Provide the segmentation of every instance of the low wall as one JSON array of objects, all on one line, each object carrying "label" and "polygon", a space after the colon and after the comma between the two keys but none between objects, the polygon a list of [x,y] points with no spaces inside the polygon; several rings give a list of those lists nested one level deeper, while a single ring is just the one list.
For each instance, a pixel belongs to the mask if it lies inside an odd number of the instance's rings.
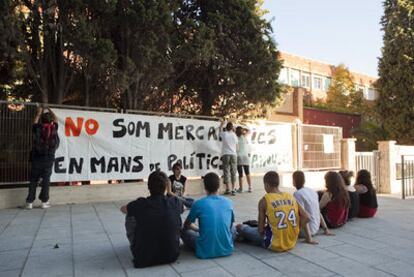
[{"label": "low wall", "polygon": [[[52,205],[67,204],[72,204],[113,201],[123,201],[127,202],[140,197],[149,195],[146,182],[132,183],[110,184],[94,185],[50,187],[50,201]],[[13,208],[24,205],[27,194],[27,188],[16,188],[14,189],[4,189],[0,190],[0,209],[9,208]],[[316,190],[324,187],[324,177],[325,171],[319,172],[306,172],[306,186]],[[200,195],[204,194],[203,184],[200,178],[195,180],[188,180],[186,191],[190,195]],[[281,182],[280,186],[286,188],[292,188],[291,172],[281,173]],[[257,190],[263,190],[263,176],[252,176],[252,180],[253,188]],[[41,204],[37,199],[34,206]],[[247,189],[247,185],[244,181],[244,188]],[[39,193],[39,187],[37,193]]]}]

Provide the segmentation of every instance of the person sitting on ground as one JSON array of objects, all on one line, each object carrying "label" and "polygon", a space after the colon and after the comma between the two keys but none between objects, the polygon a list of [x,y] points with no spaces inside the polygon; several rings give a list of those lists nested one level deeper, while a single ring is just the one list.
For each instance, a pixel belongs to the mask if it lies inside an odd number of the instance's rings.
[{"label": "person sitting on ground", "polygon": [[238,138],[237,157],[237,169],[239,176],[239,188],[236,192],[243,193],[243,170],[245,174],[248,187],[248,192],[252,192],[252,188],[250,174],[250,151],[248,141],[246,137],[248,133],[248,129],[238,126],[236,129],[236,134]]},{"label": "person sitting on ground", "polygon": [[[222,121],[219,130],[220,137],[222,141],[222,163],[224,179],[224,183],[226,187],[225,194],[230,194],[230,193],[234,196],[236,193],[235,188],[237,165],[237,155],[238,139],[236,135],[233,130],[233,125],[230,121],[226,125],[225,131],[223,132],[224,121]],[[231,184],[231,192],[230,189],[230,182]]]},{"label": "person sitting on ground", "polygon": [[238,224],[236,228],[239,238],[249,241],[258,246],[278,252],[286,251],[292,249],[296,244],[301,226],[305,229],[306,242],[313,244],[318,244],[313,240],[308,227],[309,217],[308,213],[299,205],[293,196],[288,193],[279,191],[279,175],[274,171],[270,171],[265,174],[263,180],[266,193],[264,197],[259,201],[258,227],[254,227],[244,224]]},{"label": "person sitting on ground", "polygon": [[41,186],[41,191],[38,198],[42,201],[41,208],[50,208],[49,197],[49,193],[50,179],[55,158],[55,153],[59,145],[57,117],[50,108],[38,107],[37,114],[35,117],[32,129],[33,135],[33,146],[30,154],[31,170],[29,180],[30,181],[29,185],[28,194],[26,200],[26,209],[33,209],[33,203],[36,197],[36,188],[40,179],[42,179]]},{"label": "person sitting on ground", "polygon": [[[212,258],[231,255],[233,252],[233,239],[234,231],[232,227],[234,220],[233,206],[231,201],[225,197],[217,195],[220,184],[220,179],[218,175],[214,173],[209,173],[204,176],[204,186],[207,196],[195,201],[185,222],[181,237],[185,245],[194,251],[195,250],[196,256],[201,259]],[[198,228],[194,223],[198,219]]]},{"label": "person sitting on ground", "polygon": [[133,257],[133,263],[136,268],[141,268],[156,265],[171,263],[177,260],[179,255],[180,233],[182,221],[180,216],[183,211],[183,203],[178,197],[168,197],[165,195],[167,188],[170,184],[168,177],[164,172],[156,171],[149,175],[148,182],[148,189],[151,195],[147,198],[141,197],[127,205],[121,207],[121,211],[126,214],[126,228],[127,236],[130,242],[130,247]]},{"label": "person sitting on ground", "polygon": [[345,187],[344,181],[341,176],[336,172],[330,171],[325,174],[326,190],[323,194],[319,203],[321,211],[325,221],[329,228],[337,228],[343,226],[347,222],[350,203],[349,196]]},{"label": "person sitting on ground", "polygon": [[359,210],[359,196],[354,186],[351,185],[351,177],[353,176],[353,172],[344,170],[346,171],[339,171],[339,173],[343,179],[347,189],[349,195],[350,201],[350,205],[349,209],[348,220],[349,220],[358,216]]},{"label": "person sitting on ground", "polygon": [[376,214],[378,206],[376,192],[371,180],[371,175],[369,171],[365,170],[360,170],[357,174],[355,185],[355,188],[359,195],[360,203],[358,217],[363,218],[367,218],[372,217]]},{"label": "person sitting on ground", "polygon": [[[299,205],[303,207],[305,211],[309,214],[310,218],[308,225],[312,236],[316,235],[318,232],[321,225],[325,235],[333,235],[330,231],[321,215],[319,205],[318,194],[314,190],[304,187],[305,181],[305,174],[301,171],[295,171],[292,175],[293,182],[293,186],[297,189],[293,194]],[[300,237],[304,235],[304,232],[301,232]]]},{"label": "person sitting on ground", "polygon": [[169,177],[171,184],[171,195],[178,197],[182,200],[184,205],[188,208],[192,208],[191,207],[194,201],[194,199],[186,197],[184,197],[185,193],[186,183],[187,178],[181,174],[182,168],[182,164],[178,162],[173,165],[172,169],[174,174],[169,176]]}]

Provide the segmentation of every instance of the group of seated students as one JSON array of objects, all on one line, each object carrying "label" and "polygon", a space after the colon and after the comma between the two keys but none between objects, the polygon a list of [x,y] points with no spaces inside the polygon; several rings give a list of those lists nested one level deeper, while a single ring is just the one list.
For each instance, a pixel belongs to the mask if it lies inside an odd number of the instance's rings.
[{"label": "group of seated students", "polygon": [[[287,251],[295,247],[298,238],[305,238],[306,243],[317,244],[312,237],[318,234],[321,227],[325,235],[333,235],[328,229],[343,226],[351,216],[367,217],[374,216],[377,207],[376,194],[368,171],[362,170],[358,172],[355,186],[350,186],[351,172],[328,172],[325,177],[326,191],[320,193],[320,201],[317,192],[305,187],[305,176],[302,171],[293,172],[293,184],[297,190],[292,195],[279,190],[279,174],[274,171],[267,172],[263,178],[265,194],[258,203],[258,220],[251,220],[241,224],[234,224],[235,219],[232,201],[218,194],[221,179],[216,173],[208,173],[203,178],[206,196],[196,201],[184,197],[185,177],[181,176],[181,168],[175,168],[174,173],[170,178],[162,171],[156,171],[150,174],[148,181],[149,197],[145,198],[141,197],[122,207],[121,211],[126,214],[126,230],[135,267],[139,268],[175,262],[180,254],[180,237],[186,247],[194,251],[198,258],[204,259],[228,256],[233,253],[234,241],[244,241],[277,252]],[[184,210],[184,205],[191,209],[183,225],[180,217]],[[182,190],[177,192],[177,186]],[[179,182],[181,186],[173,182]]]}]

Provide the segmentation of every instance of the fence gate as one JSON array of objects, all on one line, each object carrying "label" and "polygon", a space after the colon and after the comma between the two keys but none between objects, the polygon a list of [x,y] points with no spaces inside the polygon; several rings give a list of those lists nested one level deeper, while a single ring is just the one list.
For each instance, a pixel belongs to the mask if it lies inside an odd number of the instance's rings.
[{"label": "fence gate", "polygon": [[379,151],[374,151],[370,152],[356,152],[356,169],[357,173],[358,171],[363,169],[368,170],[371,174],[372,181],[374,185],[378,188],[380,184],[379,185],[380,175],[380,168],[379,163],[380,155]]},{"label": "fence gate", "polygon": [[404,199],[408,196],[414,196],[414,156],[410,155],[401,155],[401,169],[399,173],[397,167],[397,180],[399,176],[400,177],[402,186],[401,190],[402,194],[402,199]]}]

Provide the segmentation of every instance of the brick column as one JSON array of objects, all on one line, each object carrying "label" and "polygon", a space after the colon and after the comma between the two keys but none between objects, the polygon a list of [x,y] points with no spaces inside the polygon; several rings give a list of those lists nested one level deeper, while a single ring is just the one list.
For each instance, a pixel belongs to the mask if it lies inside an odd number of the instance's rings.
[{"label": "brick column", "polygon": [[341,167],[342,169],[355,172],[356,170],[355,145],[356,139],[354,138],[346,138],[341,140]]}]

